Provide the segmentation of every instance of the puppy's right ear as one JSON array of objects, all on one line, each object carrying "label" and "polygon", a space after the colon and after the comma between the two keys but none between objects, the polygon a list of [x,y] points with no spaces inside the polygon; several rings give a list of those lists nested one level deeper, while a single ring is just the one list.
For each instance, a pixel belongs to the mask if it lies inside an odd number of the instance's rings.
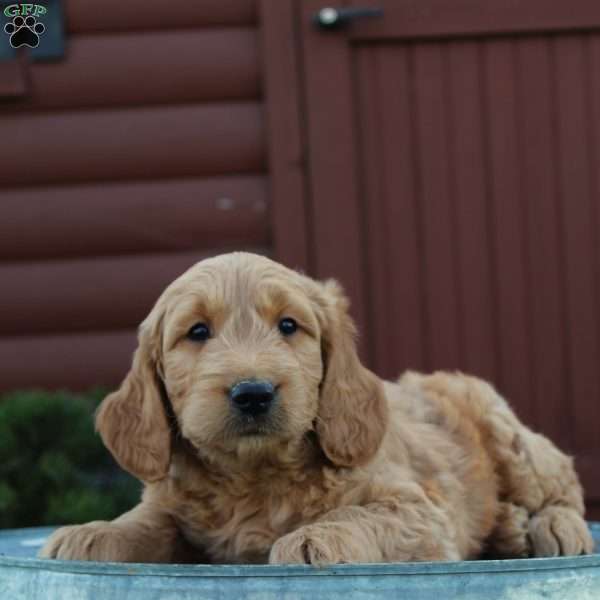
[{"label": "puppy's right ear", "polygon": [[159,325],[153,327],[154,331],[150,331],[146,321],[140,329],[138,348],[135,352],[131,369],[118,390],[107,396],[103,401],[96,414],[96,429],[100,434],[104,443],[122,467],[142,481],[151,482],[163,479],[168,473],[171,451],[171,433],[161,395],[156,362],[159,350],[157,332]]}]

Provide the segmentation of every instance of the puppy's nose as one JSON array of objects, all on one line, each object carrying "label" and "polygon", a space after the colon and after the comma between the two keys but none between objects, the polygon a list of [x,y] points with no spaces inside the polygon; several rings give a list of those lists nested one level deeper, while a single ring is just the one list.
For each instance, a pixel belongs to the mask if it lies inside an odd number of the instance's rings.
[{"label": "puppy's nose", "polygon": [[235,407],[241,412],[246,415],[255,416],[266,413],[269,409],[273,401],[275,394],[275,389],[272,383],[268,381],[256,380],[247,380],[236,383],[230,390],[230,398]]}]

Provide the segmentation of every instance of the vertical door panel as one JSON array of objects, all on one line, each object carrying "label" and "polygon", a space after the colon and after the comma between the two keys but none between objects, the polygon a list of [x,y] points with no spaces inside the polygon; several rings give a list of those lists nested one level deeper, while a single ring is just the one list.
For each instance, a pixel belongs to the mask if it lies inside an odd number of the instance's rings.
[{"label": "vertical door panel", "polygon": [[600,466],[600,318],[598,313],[600,296],[600,107],[600,6],[577,2],[569,12],[559,2],[531,2],[524,22],[518,5],[503,7],[501,24],[477,3],[462,3],[457,13],[446,0],[421,0],[418,11],[408,2],[366,2],[384,6],[384,18],[354,22],[336,32],[318,32],[308,20],[321,4],[301,0],[308,142],[316,263],[329,272],[339,271],[358,307],[366,359],[379,375],[394,377],[405,368],[465,370],[492,381],[514,406],[522,419],[577,456],[591,503],[600,501],[600,490],[594,474]]}]

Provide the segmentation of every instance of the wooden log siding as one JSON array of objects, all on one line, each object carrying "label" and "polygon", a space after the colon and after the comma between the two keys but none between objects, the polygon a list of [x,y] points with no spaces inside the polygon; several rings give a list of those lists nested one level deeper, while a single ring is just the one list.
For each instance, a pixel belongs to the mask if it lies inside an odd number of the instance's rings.
[{"label": "wooden log siding", "polygon": [[29,66],[30,94],[22,101],[5,106],[2,110],[19,112],[33,110],[103,107],[116,107],[161,104],[231,101],[258,98],[260,94],[258,34],[254,27],[219,27],[207,30],[196,28],[189,30],[107,33],[74,36],[69,40],[68,59],[63,62],[46,63],[38,62]]},{"label": "wooden log siding", "polygon": [[136,346],[136,330],[132,328],[127,330],[69,334],[18,336],[13,337],[5,336],[0,337],[0,363],[2,367],[2,389],[25,389],[34,386],[41,386],[51,389],[88,389],[92,386],[116,384],[126,373],[131,360],[131,356]]},{"label": "wooden log siding", "polygon": [[180,106],[140,107],[135,110],[119,110],[8,116],[0,117],[0,129],[4,138],[12,142],[0,145],[0,185],[23,185],[106,180],[122,180],[261,172],[266,168],[261,110],[258,102],[247,103]]},{"label": "wooden log siding", "polygon": [[67,0],[67,22],[71,33],[86,33],[142,30],[173,29],[196,27],[206,28],[218,26],[234,27],[239,26],[256,26],[258,18],[256,0],[203,0],[199,2],[187,2],[179,4],[162,0],[104,0],[100,2],[91,2],[87,0]]},{"label": "wooden log siding", "polygon": [[0,389],[37,386],[83,388],[95,385],[115,385],[128,369],[137,326],[165,286],[198,259],[232,249],[248,249],[268,254],[272,252],[264,117],[256,1],[252,0],[209,0],[178,5],[152,0],[107,1],[100,3],[71,0],[66,2],[67,50],[62,62],[26,64],[27,95],[0,106],[0,284],[2,291],[0,318]]},{"label": "wooden log siding", "polygon": [[198,248],[234,247],[245,244],[267,247],[270,239],[267,205],[267,181],[265,176],[235,176],[222,178],[169,179],[156,181],[31,187],[0,190],[0,206],[5,214],[0,239],[0,255],[5,260],[15,261],[109,255],[149,252],[153,253],[183,251]]},{"label": "wooden log siding", "polygon": [[[0,265],[0,279],[3,285],[2,301],[4,310],[0,314],[0,330],[9,335],[111,330],[132,327],[141,322],[165,287],[195,263],[218,252],[209,250],[183,253],[114,257],[76,260],[15,263]],[[263,249],[251,248],[258,253],[265,253]]]}]

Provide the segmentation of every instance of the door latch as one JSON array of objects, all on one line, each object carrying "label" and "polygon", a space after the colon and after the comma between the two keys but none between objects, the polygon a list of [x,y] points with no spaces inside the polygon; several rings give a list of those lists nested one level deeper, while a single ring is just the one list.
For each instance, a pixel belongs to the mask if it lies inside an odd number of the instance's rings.
[{"label": "door latch", "polygon": [[347,24],[352,21],[360,18],[383,17],[383,9],[375,7],[342,7],[338,8],[332,7],[324,7],[313,16],[313,20],[316,26],[324,30],[332,30],[337,29]]}]

